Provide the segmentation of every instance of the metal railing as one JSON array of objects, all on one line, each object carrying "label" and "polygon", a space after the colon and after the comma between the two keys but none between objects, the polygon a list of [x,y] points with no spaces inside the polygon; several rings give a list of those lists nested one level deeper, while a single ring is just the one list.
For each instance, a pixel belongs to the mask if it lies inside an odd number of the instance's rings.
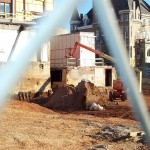
[{"label": "metal railing", "polygon": [[17,12],[14,14],[15,13],[10,13],[0,12],[0,19],[12,20],[19,21],[24,21],[31,22],[36,18],[38,18],[30,12],[25,12],[21,11],[23,12]]},{"label": "metal railing", "polygon": [[98,66],[104,66],[104,59],[102,58],[95,58],[95,65]]},{"label": "metal railing", "polygon": [[[104,63],[104,59],[102,58],[95,58],[95,61],[92,60],[94,59],[85,59],[69,58],[57,58],[55,59],[50,59],[51,67],[57,67],[57,66],[61,67],[59,66],[64,67],[70,67],[68,66],[72,67],[76,67],[81,66],[81,62],[82,64],[84,63],[83,67],[84,66],[102,66],[106,65]],[[88,62],[87,64],[85,63]]]},{"label": "metal railing", "polygon": [[75,58],[67,58],[67,66],[77,66],[77,59]]}]

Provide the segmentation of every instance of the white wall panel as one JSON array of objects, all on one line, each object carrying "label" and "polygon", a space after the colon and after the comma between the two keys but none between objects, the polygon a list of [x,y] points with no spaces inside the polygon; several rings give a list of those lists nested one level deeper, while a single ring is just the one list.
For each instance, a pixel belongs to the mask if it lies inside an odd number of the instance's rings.
[{"label": "white wall panel", "polygon": [[[21,49],[22,51],[27,44],[28,44],[32,37],[36,35],[36,33],[35,32],[27,31],[29,30],[25,31],[22,31],[19,36],[19,38],[16,44],[16,45],[12,58],[12,60],[15,60],[19,53],[21,53]],[[37,52],[35,52],[35,53],[31,59],[31,61],[37,61]]]},{"label": "white wall panel", "polygon": [[4,30],[0,29],[0,62],[7,62],[7,60],[9,56],[13,46],[16,38],[17,36],[17,30]]},{"label": "white wall panel", "polygon": [[41,51],[41,62],[48,62],[48,53],[49,47],[49,43],[44,43]]},{"label": "white wall panel", "polygon": [[[93,48],[94,50],[95,48],[95,44],[94,33],[88,32],[79,32],[81,33],[71,34],[61,35],[53,37],[53,38],[51,42],[51,65],[52,67],[56,67],[61,65],[62,66],[67,66],[67,59],[64,57],[66,56],[65,52],[68,51],[69,51],[70,48],[73,49],[75,44],[75,42],[81,42],[83,44]],[[80,59],[81,63],[78,63],[79,66],[94,66],[95,64],[95,54],[89,51],[82,48],[80,48],[76,53],[76,55],[75,55],[77,59]]]},{"label": "white wall panel", "polygon": [[[80,66],[94,66],[95,64],[95,53],[89,51],[83,48],[80,48]],[[94,49],[95,49],[95,45],[94,43],[95,39],[94,38],[94,33],[81,32],[80,35],[80,42],[85,45]]]}]

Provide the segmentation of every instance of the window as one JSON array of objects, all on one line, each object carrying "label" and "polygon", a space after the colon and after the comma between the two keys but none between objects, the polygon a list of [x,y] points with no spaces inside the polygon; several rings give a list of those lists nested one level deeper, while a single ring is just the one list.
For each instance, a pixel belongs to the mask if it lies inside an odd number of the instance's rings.
[{"label": "window", "polygon": [[11,5],[8,3],[0,3],[0,12],[6,13],[7,16],[11,15],[8,13],[11,13]]},{"label": "window", "polygon": [[144,57],[144,49],[142,47],[141,49],[140,52],[141,50],[140,56],[142,60]]},{"label": "window", "polygon": [[74,31],[78,30],[77,29],[77,25],[74,25]]},{"label": "window", "polygon": [[132,36],[132,25],[131,27],[131,38]]},{"label": "window", "polygon": [[96,42],[98,45],[100,38],[100,34],[99,30],[96,30],[96,34],[95,32],[96,36]]},{"label": "window", "polygon": [[138,19],[141,19],[141,15],[139,13],[138,15]]},{"label": "window", "polygon": [[124,32],[125,38],[128,38],[129,34],[129,28],[130,27],[126,26],[125,26],[124,30],[125,28]]},{"label": "window", "polygon": [[121,13],[120,17],[120,21],[123,21],[123,15]]},{"label": "window", "polygon": [[85,14],[83,18],[84,26],[88,25],[88,24],[90,21],[89,17],[86,15]]},{"label": "window", "polygon": [[71,31],[77,31],[78,27],[77,25],[71,25]]},{"label": "window", "polygon": [[132,58],[132,47],[131,45],[130,52],[130,58]]},{"label": "window", "polygon": [[131,21],[133,18],[133,14],[131,14],[130,17]]},{"label": "window", "polygon": [[4,12],[5,10],[4,3],[0,3],[0,12]]},{"label": "window", "polygon": [[147,56],[150,56],[150,49],[148,49],[147,54]]},{"label": "window", "polygon": [[11,12],[10,5],[11,4],[5,4],[5,12],[10,13]]},{"label": "window", "polygon": [[129,19],[129,14],[125,14],[125,21],[128,21]]}]

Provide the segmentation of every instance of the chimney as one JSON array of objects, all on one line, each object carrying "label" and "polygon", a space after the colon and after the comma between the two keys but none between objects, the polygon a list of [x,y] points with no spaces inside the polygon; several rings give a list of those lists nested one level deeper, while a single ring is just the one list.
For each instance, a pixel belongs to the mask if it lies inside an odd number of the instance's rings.
[{"label": "chimney", "polygon": [[83,14],[80,14],[80,18],[82,21],[83,17]]}]

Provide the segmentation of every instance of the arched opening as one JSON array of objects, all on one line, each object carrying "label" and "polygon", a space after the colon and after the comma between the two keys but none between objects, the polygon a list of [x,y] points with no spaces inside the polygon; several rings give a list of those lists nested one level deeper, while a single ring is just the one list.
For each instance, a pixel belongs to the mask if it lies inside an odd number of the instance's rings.
[{"label": "arched opening", "polygon": [[147,53],[147,57],[148,55],[150,58],[150,49],[148,49]]}]

